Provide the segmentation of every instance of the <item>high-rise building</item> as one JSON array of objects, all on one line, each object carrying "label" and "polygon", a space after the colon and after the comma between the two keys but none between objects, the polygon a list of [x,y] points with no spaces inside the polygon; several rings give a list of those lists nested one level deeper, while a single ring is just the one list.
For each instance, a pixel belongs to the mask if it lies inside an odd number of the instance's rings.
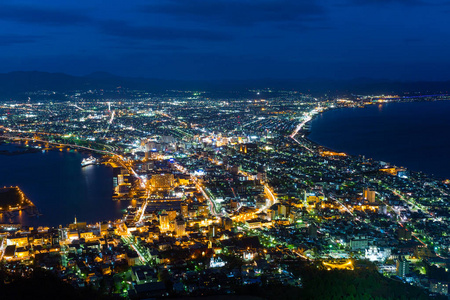
[{"label": "high-rise building", "polygon": [[368,188],[365,188],[363,194],[364,200],[366,200],[370,203],[375,203],[375,191],[373,191]]},{"label": "high-rise building", "polygon": [[176,219],[175,224],[175,231],[177,236],[181,236],[185,235],[185,226],[186,228],[185,221],[182,219]]},{"label": "high-rise building", "polygon": [[280,204],[278,207],[278,216],[282,217],[284,218],[288,216],[288,207],[286,205]]},{"label": "high-rise building", "polygon": [[161,232],[165,232],[170,230],[170,226],[169,215],[165,212],[164,212],[159,216],[160,230]]},{"label": "high-rise building", "polygon": [[124,176],[123,174],[119,174],[117,177],[118,181],[118,185],[124,184]]},{"label": "high-rise building", "polygon": [[148,143],[146,143],[145,146],[145,151],[144,149],[145,157],[145,161],[148,161],[150,157],[150,153],[151,149]]},{"label": "high-rise building", "polygon": [[188,204],[186,203],[181,203],[180,207],[181,211],[181,214],[184,219],[187,219],[189,215]]},{"label": "high-rise building", "polygon": [[401,257],[397,260],[396,265],[396,271],[398,276],[401,277],[405,277],[409,272],[409,261],[404,258],[405,257]]},{"label": "high-rise building", "polygon": [[216,237],[217,235],[218,226],[215,224],[213,224],[208,226],[208,233],[209,237]]}]

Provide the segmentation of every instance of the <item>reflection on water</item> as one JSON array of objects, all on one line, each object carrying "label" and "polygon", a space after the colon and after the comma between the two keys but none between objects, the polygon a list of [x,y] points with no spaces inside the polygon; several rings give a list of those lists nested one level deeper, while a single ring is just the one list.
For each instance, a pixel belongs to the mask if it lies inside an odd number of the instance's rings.
[{"label": "reflection on water", "polygon": [[81,160],[85,157],[90,156],[74,151],[52,151],[22,154],[18,155],[0,155],[0,186],[17,185],[37,207],[42,216],[31,217],[25,212],[16,212],[0,215],[0,222],[20,222],[25,225],[36,226],[52,226],[65,225],[73,221],[76,214],[78,221],[95,222],[106,220],[113,220],[121,217],[124,209],[130,203],[116,201],[112,201],[112,169],[102,165],[93,165],[81,168]]},{"label": "reflection on water", "polygon": [[450,178],[450,159],[448,159],[448,150],[450,146],[449,134],[450,130],[450,101],[436,101],[434,102],[391,103],[380,106],[372,105],[365,108],[338,109],[326,112],[312,122],[312,131],[308,138],[327,147],[354,155],[360,155],[392,163],[398,166],[403,166],[415,171],[421,171],[443,178]]}]

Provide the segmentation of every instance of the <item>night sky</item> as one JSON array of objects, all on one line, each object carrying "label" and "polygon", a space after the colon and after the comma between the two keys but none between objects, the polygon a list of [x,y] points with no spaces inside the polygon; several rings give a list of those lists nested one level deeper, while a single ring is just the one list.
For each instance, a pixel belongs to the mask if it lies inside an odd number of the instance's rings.
[{"label": "night sky", "polygon": [[317,78],[347,79],[360,77],[411,80],[450,80],[450,1],[446,0],[277,0],[112,0],[41,1],[31,0],[8,1],[3,0],[0,5],[0,72],[37,70],[82,75],[97,71],[104,71],[119,75],[169,79],[204,79]]}]

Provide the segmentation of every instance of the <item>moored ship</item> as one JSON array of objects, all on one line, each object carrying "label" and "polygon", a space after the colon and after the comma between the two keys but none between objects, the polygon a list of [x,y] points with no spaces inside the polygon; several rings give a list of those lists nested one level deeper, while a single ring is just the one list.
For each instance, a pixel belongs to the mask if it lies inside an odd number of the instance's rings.
[{"label": "moored ship", "polygon": [[84,158],[81,163],[81,166],[84,167],[90,165],[96,164],[98,162],[96,158],[92,156],[88,157],[90,158]]}]

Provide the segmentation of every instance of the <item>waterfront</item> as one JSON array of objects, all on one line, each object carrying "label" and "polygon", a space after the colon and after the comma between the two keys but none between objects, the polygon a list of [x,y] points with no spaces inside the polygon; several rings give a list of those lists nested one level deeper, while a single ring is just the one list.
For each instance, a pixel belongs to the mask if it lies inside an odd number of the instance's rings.
[{"label": "waterfront", "polygon": [[428,174],[432,174],[440,178],[450,178],[450,160],[448,156],[450,124],[450,101],[435,101],[431,102],[392,103],[380,105],[373,105],[362,108],[344,108],[327,111],[317,116],[312,122],[311,128],[312,133],[307,137],[311,140],[327,147],[354,155],[360,155],[406,167],[414,171],[422,171]]},{"label": "waterfront", "polygon": [[[15,212],[12,221],[19,222],[32,226],[54,226],[63,225],[73,222],[75,215],[79,221],[95,222],[105,220],[113,220],[122,216],[122,211],[129,203],[112,201],[111,197],[113,192],[112,181],[112,169],[102,165],[92,165],[82,168],[80,164],[82,159],[89,156],[72,150],[56,151],[50,151],[12,155],[0,155],[0,184],[4,186],[17,185],[37,207],[41,215],[37,217],[30,217],[24,212]],[[2,215],[0,219],[2,223],[11,221],[6,215]],[[0,145],[1,149],[11,149],[11,145]]]},{"label": "waterfront", "polygon": [[[11,182],[10,173],[21,178],[19,185],[43,213],[34,223],[64,225],[61,229],[20,230],[20,226],[1,226],[5,248],[0,251],[4,258],[6,270],[24,277],[29,276],[28,266],[37,265],[53,271],[60,279],[80,287],[88,287],[132,298],[138,294],[149,297],[139,289],[145,286],[136,273],[148,270],[149,278],[162,296],[170,293],[152,270],[163,270],[177,289],[173,295],[196,295],[200,292],[224,293],[261,279],[260,284],[271,282],[280,286],[300,287],[310,279],[294,272],[307,264],[323,274],[334,269],[351,272],[358,278],[370,259],[374,263],[369,266],[378,279],[387,280],[396,274],[399,280],[411,283],[429,291],[429,282],[436,279],[432,273],[396,271],[396,262],[410,264],[410,270],[422,269],[430,257],[447,258],[450,241],[446,233],[450,231],[448,220],[449,184],[412,172],[409,177],[398,176],[397,170],[380,171],[384,166],[378,161],[365,160],[358,156],[333,155],[303,137],[303,125],[328,105],[347,107],[362,106],[356,102],[312,98],[301,95],[283,96],[256,102],[250,100],[223,102],[203,98],[182,97],[136,103],[134,99],[111,103],[115,109],[109,109],[109,103],[78,102],[75,107],[66,103],[34,105],[23,103],[5,104],[0,110],[8,118],[0,119],[3,141],[19,140],[31,147],[39,144],[57,148],[47,153],[11,149],[7,154],[1,145],[4,179]],[[112,170],[105,166],[91,165],[81,169],[81,159],[94,153],[103,148],[116,154],[111,162],[117,177],[117,194],[134,206],[121,221],[104,226],[91,223],[106,219],[115,219],[117,202],[111,201]],[[76,215],[78,222],[87,221],[90,226],[66,226]],[[362,110],[355,112],[365,121],[378,122]],[[251,268],[262,261],[259,277]],[[39,197],[55,193],[54,189],[61,189],[52,199]],[[390,119],[403,122],[395,113]],[[399,255],[398,262],[389,258],[393,255]],[[100,189],[99,196],[88,196]],[[417,293],[406,298],[418,299]],[[388,106],[373,107],[382,111]],[[381,278],[375,269],[387,276]],[[48,216],[61,219],[48,221]],[[22,177],[29,175],[28,184]],[[329,297],[321,294],[318,300]],[[392,288],[385,295],[393,295]]]}]

